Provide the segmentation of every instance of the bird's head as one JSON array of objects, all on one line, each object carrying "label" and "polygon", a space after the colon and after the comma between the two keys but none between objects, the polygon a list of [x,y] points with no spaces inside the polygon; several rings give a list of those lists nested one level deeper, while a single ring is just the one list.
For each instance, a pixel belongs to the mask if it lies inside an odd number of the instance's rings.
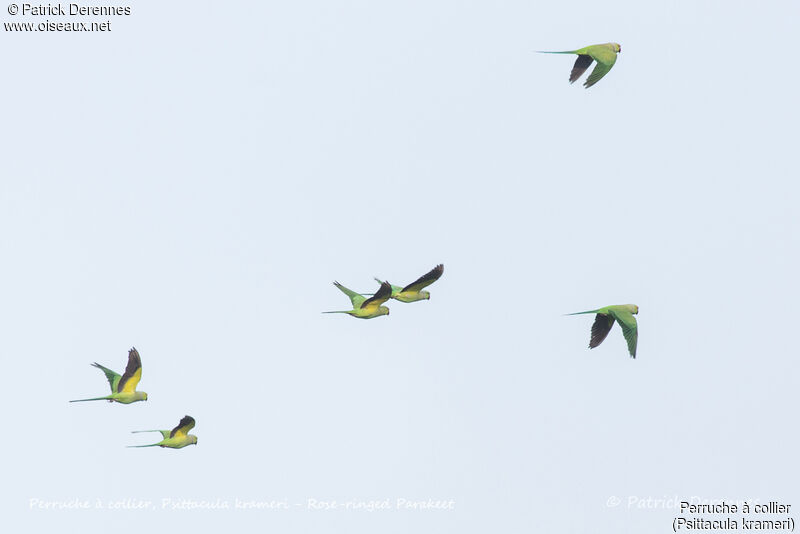
[{"label": "bird's head", "polygon": [[420,295],[426,300],[429,300],[430,298],[430,293],[427,291],[420,291]]},{"label": "bird's head", "polygon": [[621,45],[620,45],[617,43],[612,43],[615,51],[617,53],[621,53]]},{"label": "bird's head", "polygon": [[192,435],[188,436],[191,438],[191,444],[197,445],[198,439],[196,436]]},{"label": "bird's head", "polygon": [[379,306],[379,314],[382,315],[388,315],[390,314],[390,310],[389,308],[385,306],[381,306],[380,308]]},{"label": "bird's head", "polygon": [[148,401],[148,394],[145,392],[136,392],[137,401],[138,400]]},{"label": "bird's head", "polygon": [[638,314],[639,309],[638,305],[632,305],[634,304],[630,305],[631,309],[631,313],[635,315]]}]

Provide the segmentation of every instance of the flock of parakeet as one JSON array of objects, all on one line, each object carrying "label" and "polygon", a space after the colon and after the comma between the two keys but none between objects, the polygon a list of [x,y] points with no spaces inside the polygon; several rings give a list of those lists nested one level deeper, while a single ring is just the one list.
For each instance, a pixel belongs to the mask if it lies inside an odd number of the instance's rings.
[{"label": "flock of parakeet", "polygon": [[[445,270],[442,263],[413,282],[402,287],[374,278],[381,285],[375,294],[359,294],[336,282],[335,286],[350,298],[353,310],[321,312],[326,313],[344,313],[364,320],[390,314],[389,307],[382,305],[391,299],[406,303],[430,299],[430,293],[424,289],[439,279]],[[638,306],[632,304],[608,306],[594,310],[574,313],[566,315],[597,314],[592,326],[589,348],[594,348],[600,345],[607,336],[615,322],[620,324],[631,358],[636,358],[638,335],[637,321],[634,315],[638,314]],[[111,394],[107,396],[69,401],[74,402],[101,400],[126,404],[149,399],[147,393],[136,391],[142,372],[141,360],[137,350],[133,347],[129,352],[128,362],[123,376],[97,363],[91,364],[104,372],[111,388]],[[616,62],[617,54],[621,52],[621,46],[615,42],[584,47],[576,50],[556,52],[540,52],[552,54],[578,54],[569,78],[570,83],[576,81],[596,60],[597,64],[584,83],[585,88],[591,87],[607,74]],[[161,447],[179,449],[191,444],[197,444],[197,437],[188,433],[195,425],[195,420],[187,414],[172,430],[145,430],[132,432],[160,432],[163,439],[157,443],[146,445],[134,445],[128,447]]]},{"label": "flock of parakeet", "polygon": [[[362,319],[370,319],[384,315],[389,315],[390,309],[382,304],[393,298],[406,303],[430,299],[430,292],[422,290],[436,281],[442,276],[444,269],[443,264],[439,264],[433,269],[405,287],[395,286],[385,281],[375,278],[377,282],[381,284],[377,292],[368,298],[369,294],[359,294],[343,286],[339,282],[334,282],[335,286],[349,297],[354,310],[338,311],[329,311],[321,313],[344,313]],[[615,321],[619,323],[625,337],[631,358],[635,358],[638,338],[637,322],[634,315],[638,314],[638,306],[632,304],[608,306],[594,310],[572,313],[566,315],[574,315],[596,313],[596,318],[592,327],[589,348],[594,348],[601,344],[610,331]]]},{"label": "flock of parakeet", "polygon": [[[111,389],[111,394],[107,396],[74,400],[69,402],[82,402],[100,400],[128,404],[139,401],[145,401],[149,398],[146,392],[136,391],[137,386],[141,378],[142,372],[141,357],[135,348],[130,348],[127,366],[122,376],[117,373],[95,362],[91,365],[102,370],[106,376]],[[195,425],[195,420],[187,415],[182,418],[177,426],[170,430],[153,430],[133,431],[134,433],[143,432],[161,432],[163,438],[160,442],[149,445],[129,446],[133,447],[146,447],[157,446],[177,449],[192,444],[197,444],[197,436],[187,434]]]},{"label": "flock of parakeet", "polygon": [[430,299],[430,292],[422,290],[436,281],[442,276],[444,268],[443,264],[439,264],[433,269],[405,287],[395,286],[387,282],[374,278],[380,285],[378,291],[369,298],[365,295],[357,293],[336,282],[333,284],[350,298],[354,310],[321,312],[324,313],[345,313],[358,318],[367,319],[390,314],[389,308],[382,305],[390,299],[394,299],[406,303]]}]

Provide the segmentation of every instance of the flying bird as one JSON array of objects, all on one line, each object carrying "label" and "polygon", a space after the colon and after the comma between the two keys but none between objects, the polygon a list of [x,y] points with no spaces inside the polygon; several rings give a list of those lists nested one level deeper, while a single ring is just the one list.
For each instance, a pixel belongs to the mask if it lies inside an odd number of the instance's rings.
[{"label": "flying bird", "polygon": [[[430,293],[422,290],[436,281],[442,276],[444,268],[443,264],[439,264],[430,271],[413,282],[404,287],[391,285],[391,298],[407,303],[430,299]],[[374,279],[383,284],[384,282],[377,278]]]},{"label": "flying bird", "polygon": [[196,445],[198,440],[196,436],[187,433],[195,426],[195,420],[191,416],[185,415],[180,421],[176,427],[171,430],[150,430],[134,431],[131,433],[154,432],[160,432],[163,438],[160,442],[148,445],[143,445],[127,446],[131,448],[152,447],[156,446],[177,449],[193,444]]},{"label": "flying bird", "polygon": [[604,44],[592,45],[577,50],[556,52],[540,51],[540,53],[557,54],[577,54],[578,56],[569,77],[570,84],[574,82],[586,71],[594,60],[597,64],[583,85],[587,88],[590,87],[596,83],[611,70],[617,59],[617,54],[621,52],[621,46],[616,43],[606,43]]},{"label": "flying bird", "polygon": [[379,289],[372,297],[368,298],[351,290],[334,281],[335,286],[349,297],[353,306],[353,310],[341,311],[330,311],[321,313],[345,313],[357,318],[368,319],[384,315],[389,315],[390,311],[388,307],[382,305],[391,297],[392,291],[391,285],[386,282],[382,283]]},{"label": "flying bird", "polygon": [[111,395],[102,397],[74,400],[69,402],[79,402],[99,400],[105,400],[127,404],[148,399],[147,393],[134,390],[141,379],[142,369],[141,360],[138,352],[135,348],[131,348],[129,352],[127,365],[124,374],[120,376],[119,374],[95,362],[91,365],[100,369],[104,372],[111,388]]},{"label": "flying bird", "polygon": [[636,354],[638,335],[638,329],[637,322],[634,315],[638,314],[639,309],[637,305],[631,304],[624,305],[612,305],[595,310],[566,314],[571,315],[597,313],[596,318],[591,330],[591,336],[589,348],[594,348],[601,344],[607,336],[616,319],[621,327],[628,346],[629,353],[632,358],[636,358]]}]

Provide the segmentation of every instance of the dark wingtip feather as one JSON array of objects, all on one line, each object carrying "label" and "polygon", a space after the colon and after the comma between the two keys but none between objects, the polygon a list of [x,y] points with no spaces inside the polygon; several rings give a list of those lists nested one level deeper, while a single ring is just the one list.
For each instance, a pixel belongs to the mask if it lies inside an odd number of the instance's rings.
[{"label": "dark wingtip feather", "polygon": [[443,264],[438,264],[437,266],[413,282],[405,286],[401,291],[407,291],[413,289],[419,290],[435,282],[442,276],[444,268]]},{"label": "dark wingtip feather", "polygon": [[589,348],[594,348],[600,345],[604,340],[606,338],[612,327],[614,322],[614,318],[611,315],[597,314],[591,330],[591,336],[589,346]]},{"label": "dark wingtip feather", "polygon": [[592,57],[588,55],[582,54],[577,57],[575,62],[569,78],[570,83],[574,83],[588,68],[592,63],[594,61]]}]

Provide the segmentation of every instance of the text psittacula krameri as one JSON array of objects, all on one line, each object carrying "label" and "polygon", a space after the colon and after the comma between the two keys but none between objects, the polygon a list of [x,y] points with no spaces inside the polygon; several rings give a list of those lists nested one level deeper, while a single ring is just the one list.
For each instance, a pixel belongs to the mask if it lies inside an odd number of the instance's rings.
[{"label": "text psittacula krameri", "polygon": [[[433,269],[413,282],[404,287],[391,285],[391,298],[407,303],[430,299],[430,293],[427,291],[423,291],[423,289],[439,279],[443,273],[443,264],[439,264]],[[383,284],[384,282],[377,278],[374,279]]]},{"label": "text psittacula krameri", "polygon": [[138,351],[133,347],[129,352],[127,365],[123,375],[121,375],[95,362],[92,365],[102,370],[108,380],[112,393],[107,396],[94,398],[74,400],[69,402],[79,402],[99,400],[105,400],[127,404],[148,399],[147,393],[134,390],[141,379],[142,369],[141,360]]},{"label": "text psittacula krameri", "polygon": [[594,348],[601,344],[607,336],[616,319],[621,327],[628,346],[629,353],[632,358],[636,358],[636,354],[638,335],[638,327],[636,319],[634,315],[638,314],[639,309],[637,305],[631,304],[624,305],[614,305],[605,307],[595,310],[566,314],[573,315],[597,313],[595,321],[592,327],[589,348]]},{"label": "text psittacula krameri", "polygon": [[382,306],[391,296],[392,290],[390,284],[385,282],[381,284],[380,288],[372,297],[368,298],[347,288],[334,281],[334,285],[349,297],[353,306],[353,310],[341,311],[330,311],[321,313],[345,313],[357,318],[368,319],[384,315],[388,315],[390,311],[388,307]]},{"label": "text psittacula krameri", "polygon": [[621,52],[621,46],[616,43],[606,43],[604,44],[592,45],[577,50],[556,52],[540,51],[540,53],[557,54],[577,54],[578,56],[569,77],[570,84],[574,82],[586,71],[594,60],[597,64],[583,85],[587,88],[590,87],[596,83],[611,70],[617,59],[617,54]]},{"label": "text psittacula krameri", "polygon": [[147,447],[152,447],[156,446],[170,448],[178,449],[192,444],[196,445],[198,440],[196,436],[187,433],[195,426],[195,420],[190,416],[187,415],[182,418],[177,426],[171,430],[151,430],[133,431],[133,433],[152,432],[160,432],[163,438],[161,442],[147,445],[143,445],[127,446],[132,448]]}]

